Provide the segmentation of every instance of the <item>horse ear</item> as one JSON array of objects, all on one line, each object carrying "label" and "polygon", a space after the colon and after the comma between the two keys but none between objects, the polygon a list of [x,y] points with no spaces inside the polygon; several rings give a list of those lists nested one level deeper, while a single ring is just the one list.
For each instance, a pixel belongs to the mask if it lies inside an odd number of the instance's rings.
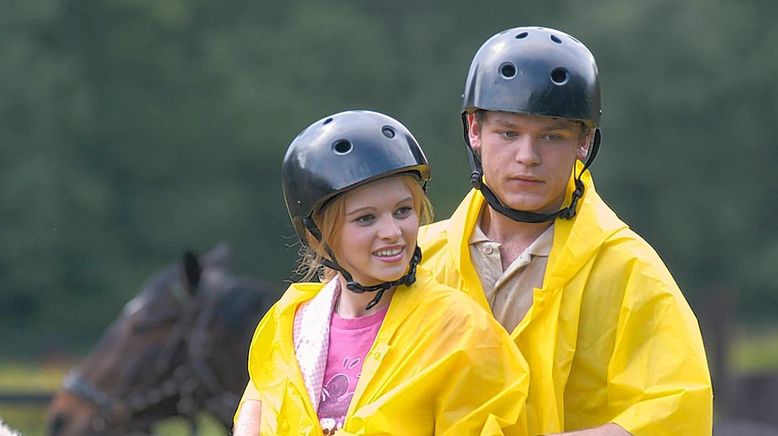
[{"label": "horse ear", "polygon": [[220,241],[207,253],[203,256],[204,264],[210,267],[217,268],[226,269],[229,259],[231,250],[229,244],[225,241]]},{"label": "horse ear", "polygon": [[199,285],[202,273],[202,269],[197,254],[191,250],[187,250],[184,252],[183,259],[184,270],[186,281],[186,289],[191,294],[195,293]]}]

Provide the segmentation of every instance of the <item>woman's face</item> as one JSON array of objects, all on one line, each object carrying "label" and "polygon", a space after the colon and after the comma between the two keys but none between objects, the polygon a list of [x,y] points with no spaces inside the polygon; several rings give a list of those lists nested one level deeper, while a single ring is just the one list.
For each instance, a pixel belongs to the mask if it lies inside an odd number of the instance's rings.
[{"label": "woman's face", "polygon": [[419,225],[418,211],[414,210],[412,192],[399,176],[379,180],[348,192],[344,197],[345,218],[341,228],[336,230],[335,242],[331,245],[339,264],[350,273],[357,282],[366,286],[397,280],[405,274],[415,249]]}]

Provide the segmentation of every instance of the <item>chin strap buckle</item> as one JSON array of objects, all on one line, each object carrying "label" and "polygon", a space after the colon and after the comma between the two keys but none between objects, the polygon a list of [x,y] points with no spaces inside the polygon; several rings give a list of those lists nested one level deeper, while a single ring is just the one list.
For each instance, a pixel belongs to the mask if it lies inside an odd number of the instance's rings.
[{"label": "chin strap buckle", "polygon": [[482,181],[482,177],[481,173],[477,171],[473,171],[471,174],[470,178],[471,184],[474,188],[479,190],[481,189]]},{"label": "chin strap buckle", "polygon": [[411,260],[409,264],[409,270],[405,275],[397,280],[390,282],[385,282],[377,285],[369,286],[363,286],[356,282],[349,273],[334,262],[331,262],[328,266],[339,271],[347,281],[346,288],[352,292],[359,294],[366,292],[377,292],[375,297],[366,307],[366,311],[375,306],[380,300],[384,292],[399,285],[410,286],[416,281],[416,269],[421,260],[422,254],[420,248],[416,246]]},{"label": "chin strap buckle", "polygon": [[575,189],[572,194],[571,198],[571,202],[569,206],[559,211],[559,217],[568,220],[573,218],[576,214],[577,204],[579,200],[583,195],[584,187],[583,183],[579,178],[575,178]]}]

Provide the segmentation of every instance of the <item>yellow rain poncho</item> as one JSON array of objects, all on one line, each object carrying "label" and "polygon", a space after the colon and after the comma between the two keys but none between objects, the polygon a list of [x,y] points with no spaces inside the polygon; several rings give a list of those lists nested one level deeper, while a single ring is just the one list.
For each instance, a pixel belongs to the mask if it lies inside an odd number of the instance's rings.
[{"label": "yellow rain poncho", "polygon": [[[526,434],[526,417],[524,409],[529,379],[526,363],[503,328],[467,296],[433,281],[429,273],[418,270],[416,283],[410,287],[401,286],[394,293],[387,313],[373,345],[364,361],[362,371],[342,429],[336,434],[469,435]],[[252,342],[249,357],[250,382],[262,404],[261,435],[322,435],[322,430],[306,389],[295,355],[293,341],[293,324],[296,310],[302,303],[311,299],[322,287],[321,283],[292,284],[259,324]]]},{"label": "yellow rain poncho", "polygon": [[[584,174],[585,192],[574,220],[556,219],[553,243],[542,288],[533,290],[533,306],[511,335],[530,365],[531,377],[527,409],[530,435],[590,428],[613,421],[635,435],[710,435],[712,431],[712,390],[705,354],[697,321],[668,270],[652,248],[616,216],[595,192],[590,173]],[[481,283],[470,259],[468,242],[484,203],[481,193],[473,190],[464,200],[450,219],[422,228],[418,240],[424,254],[422,265],[433,272],[439,281],[465,291],[489,311]]]}]

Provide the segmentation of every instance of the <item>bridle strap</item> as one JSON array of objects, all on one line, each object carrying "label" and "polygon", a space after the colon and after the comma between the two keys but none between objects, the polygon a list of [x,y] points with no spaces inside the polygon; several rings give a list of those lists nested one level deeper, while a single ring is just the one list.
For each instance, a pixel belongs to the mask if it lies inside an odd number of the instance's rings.
[{"label": "bridle strap", "polygon": [[110,411],[114,403],[111,398],[104,393],[85,378],[77,368],[73,368],[65,377],[62,384],[62,389],[78,397],[86,400],[98,407],[102,411]]}]

